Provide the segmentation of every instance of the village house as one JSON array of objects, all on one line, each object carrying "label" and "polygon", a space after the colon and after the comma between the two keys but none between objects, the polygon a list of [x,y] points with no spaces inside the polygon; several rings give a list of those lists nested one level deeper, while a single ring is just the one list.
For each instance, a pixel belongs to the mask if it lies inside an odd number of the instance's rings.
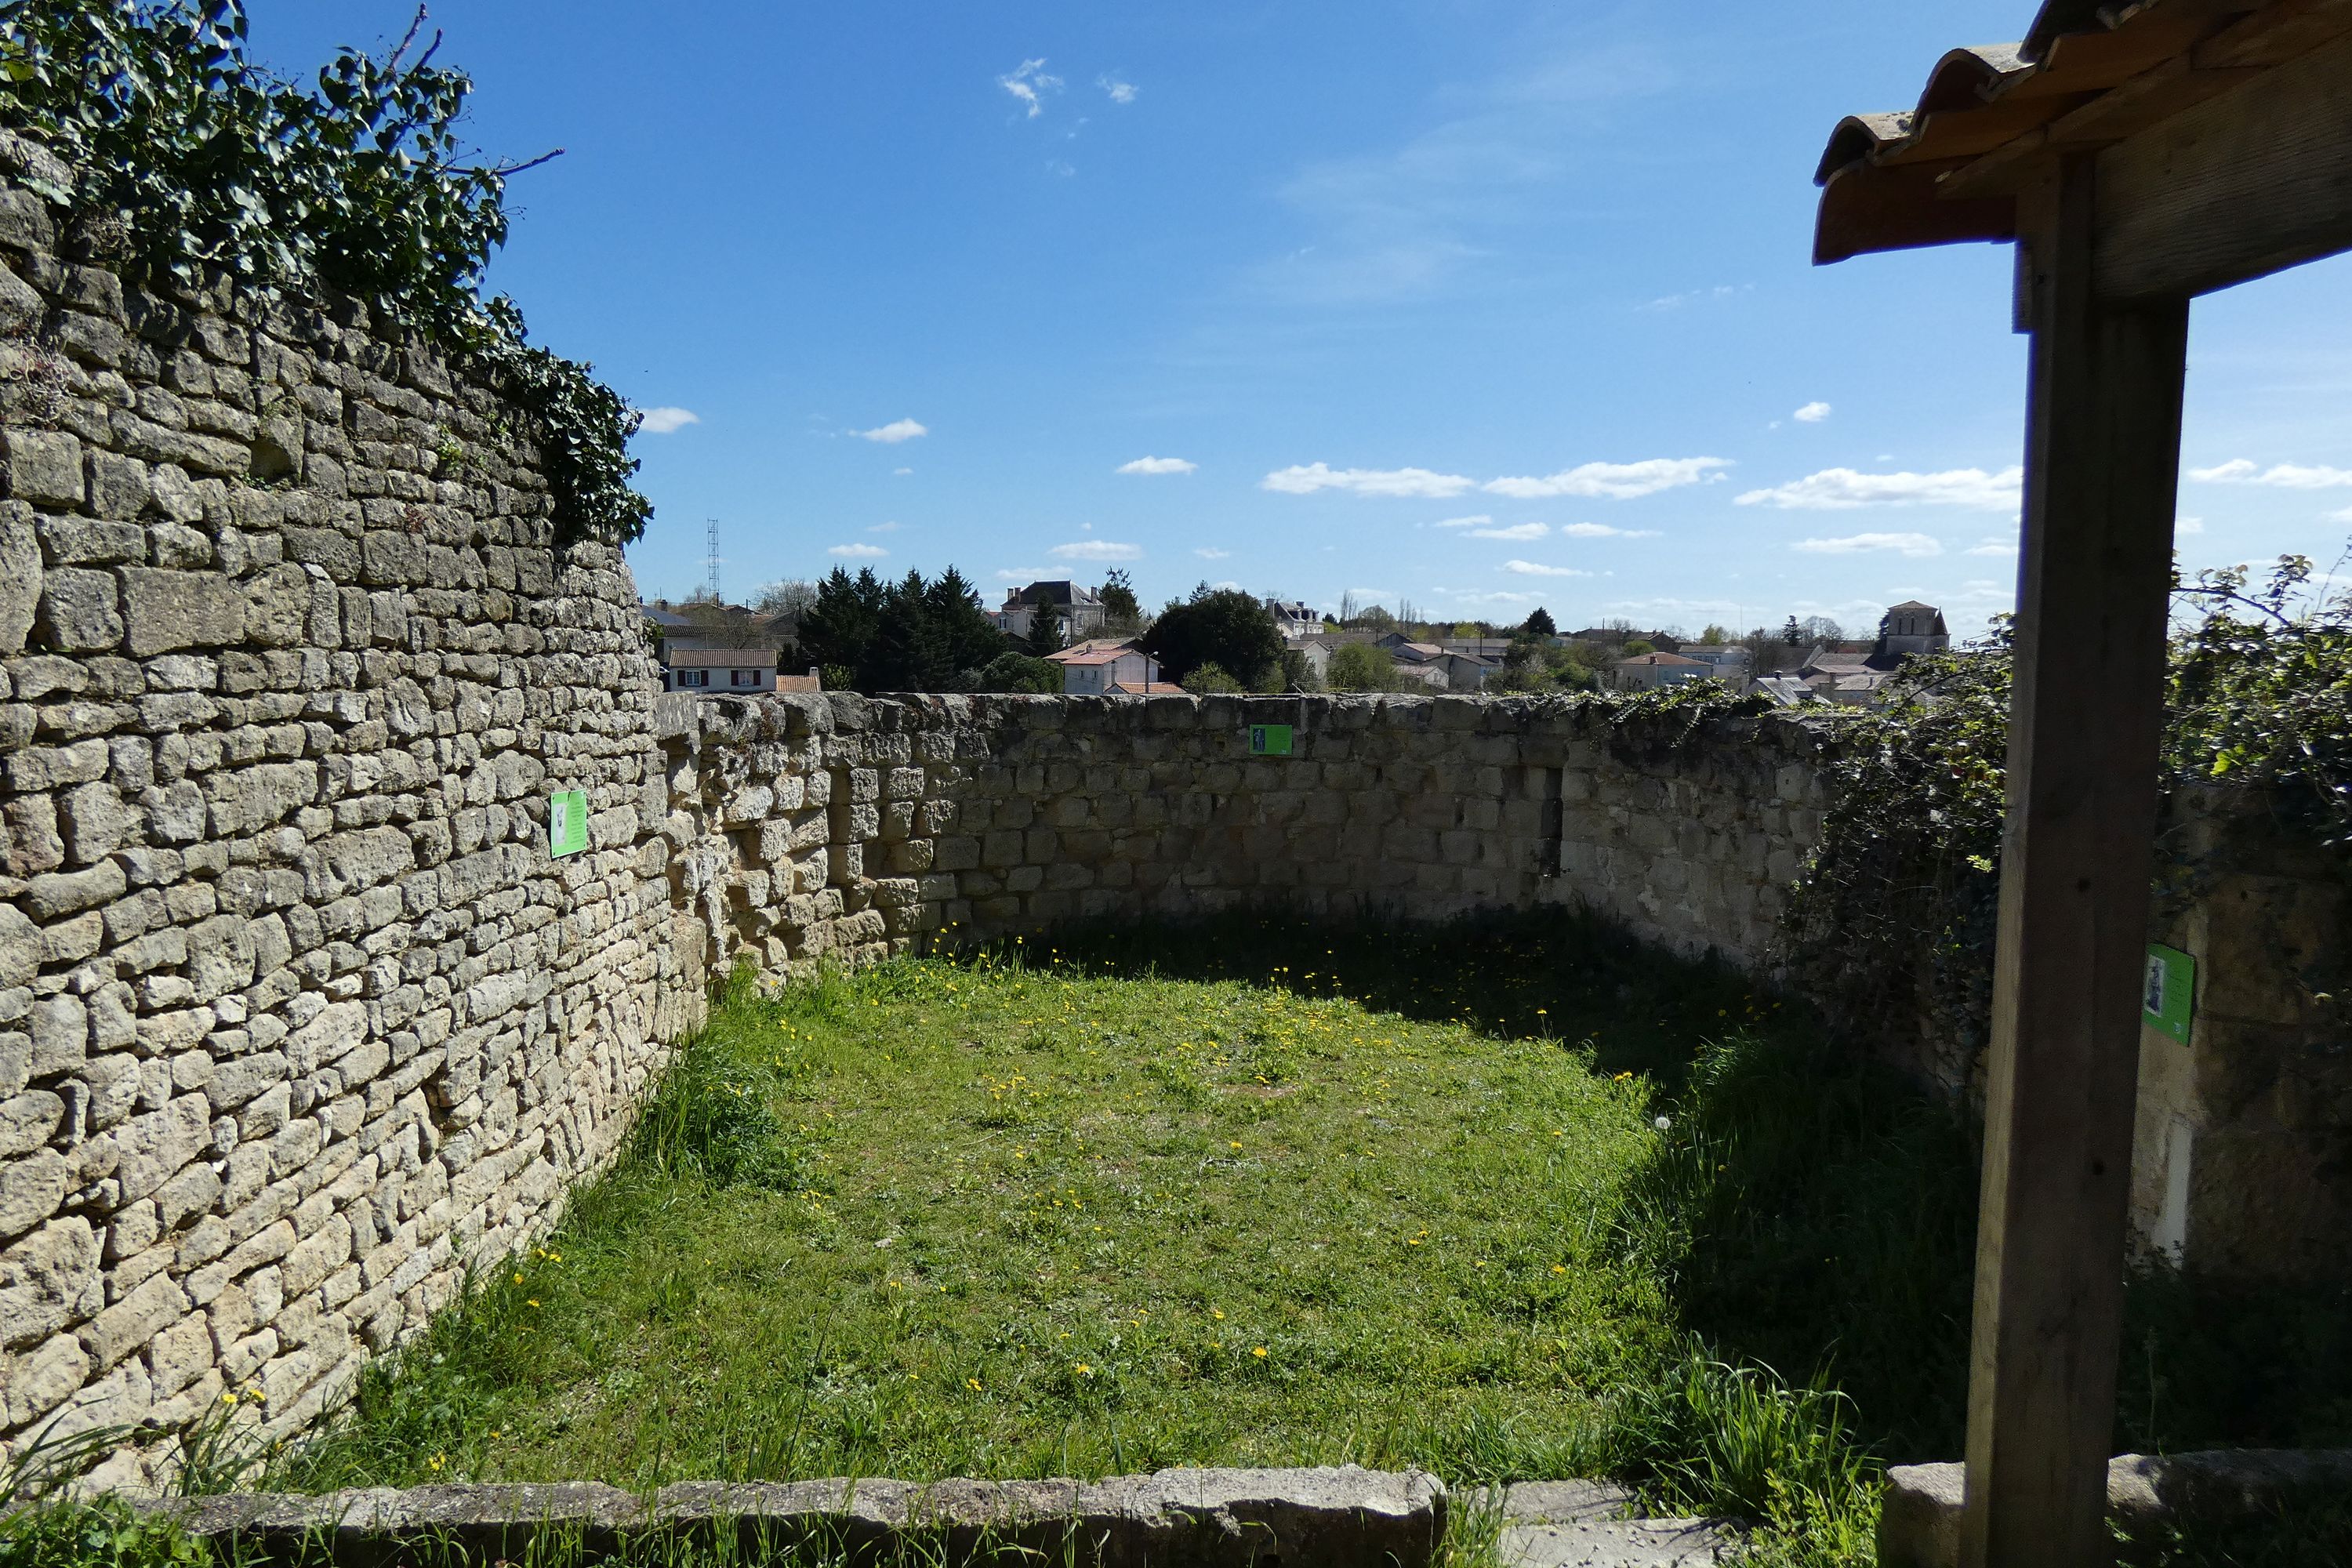
[{"label": "village house", "polygon": [[778,652],[772,648],[688,648],[666,641],[660,654],[665,691],[688,691],[702,695],[757,696],[782,691],[816,691],[822,684],[814,668],[805,675],[778,676]]},{"label": "village house", "polygon": [[1286,642],[1295,645],[1323,631],[1324,621],[1321,614],[1300,601],[1280,601],[1268,599],[1266,605],[1269,614]]},{"label": "village house", "polygon": [[1160,682],[1158,662],[1130,639],[1090,639],[1045,657],[1061,668],[1065,695],[1146,694],[1151,688],[1177,689]]},{"label": "village house", "polygon": [[1674,653],[1655,652],[1630,656],[1618,661],[1611,676],[1613,689],[1625,691],[1647,691],[1683,684],[1692,680],[1715,679],[1714,668],[1703,660]]},{"label": "village house", "polygon": [[1061,637],[1083,642],[1102,629],[1107,619],[1107,609],[1094,592],[1070,580],[1034,581],[1024,587],[1009,590],[1003,606],[991,616],[999,628],[1013,637],[1030,639],[1041,615],[1059,622]]}]

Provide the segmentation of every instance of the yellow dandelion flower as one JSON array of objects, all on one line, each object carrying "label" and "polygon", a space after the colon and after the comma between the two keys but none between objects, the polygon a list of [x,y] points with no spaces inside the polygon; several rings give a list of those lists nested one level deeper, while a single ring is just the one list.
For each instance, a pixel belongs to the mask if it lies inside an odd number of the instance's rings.
[{"label": "yellow dandelion flower", "polygon": [[1263,1359],[1267,1357],[1269,1352],[1265,1346],[1257,1346],[1253,1349],[1252,1353],[1255,1358]]}]

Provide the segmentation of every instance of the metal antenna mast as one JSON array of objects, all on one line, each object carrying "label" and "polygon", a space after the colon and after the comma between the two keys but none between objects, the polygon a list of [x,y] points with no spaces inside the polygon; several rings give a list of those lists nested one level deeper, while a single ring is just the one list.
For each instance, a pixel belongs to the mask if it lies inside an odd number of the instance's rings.
[{"label": "metal antenna mast", "polygon": [[709,577],[708,585],[713,604],[724,604],[721,591],[719,522],[715,517],[707,520],[707,563]]}]

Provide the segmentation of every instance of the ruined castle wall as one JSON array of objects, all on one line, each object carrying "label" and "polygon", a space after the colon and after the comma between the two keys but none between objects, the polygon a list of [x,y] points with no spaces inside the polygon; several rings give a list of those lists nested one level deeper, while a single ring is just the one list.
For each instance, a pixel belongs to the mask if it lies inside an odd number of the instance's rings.
[{"label": "ruined castle wall", "polygon": [[[1312,915],[1373,910],[1427,920],[1478,910],[1579,902],[1674,950],[1765,968],[1788,887],[1820,826],[1819,738],[1804,724],[1783,719],[1717,721],[1685,735],[1680,719],[1626,723],[1572,701],[1442,697],[1159,698],[891,697],[664,698],[673,897],[698,926],[712,967],[746,958],[774,973],[903,950],[930,931],[984,938],[1081,918],[1192,914],[1265,902]],[[1290,755],[1252,755],[1253,727],[1289,726]]]},{"label": "ruined castle wall", "polygon": [[[43,202],[0,180],[0,1435],[191,1415],[229,1391],[261,1391],[273,1431],[298,1428],[349,1385],[362,1355],[415,1331],[459,1285],[462,1259],[497,1255],[551,1220],[568,1185],[610,1156],[662,1039],[689,1024],[696,996],[674,952],[656,828],[667,808],[649,728],[656,689],[625,567],[613,548],[551,549],[548,491],[509,408],[431,356],[372,336],[364,313],[285,308],[226,290],[163,300],[62,258]],[[554,860],[546,841],[546,793],[576,786],[589,797],[591,848]]]}]

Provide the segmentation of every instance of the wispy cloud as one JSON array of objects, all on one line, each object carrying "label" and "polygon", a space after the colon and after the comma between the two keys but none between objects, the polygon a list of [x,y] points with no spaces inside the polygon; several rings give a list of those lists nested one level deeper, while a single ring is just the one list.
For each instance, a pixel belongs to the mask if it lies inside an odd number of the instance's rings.
[{"label": "wispy cloud", "polygon": [[1790,548],[1798,552],[1821,554],[1845,554],[1893,552],[1912,559],[1940,555],[1943,552],[1942,543],[1931,536],[1915,532],[1867,532],[1838,538],[1811,538],[1793,542]]},{"label": "wispy cloud", "polygon": [[1010,583],[1026,583],[1046,577],[1049,569],[1034,567],[1019,568],[999,568],[992,574],[996,579]]},{"label": "wispy cloud", "polygon": [[1970,556],[1991,557],[2014,557],[2020,549],[2014,535],[1989,535],[1982,538],[1979,543],[1962,552]]},{"label": "wispy cloud", "polygon": [[2326,514],[2326,521],[2346,523],[2352,523],[2352,506]]},{"label": "wispy cloud", "polygon": [[1139,559],[1143,552],[1139,545],[1099,540],[1085,540],[1056,545],[1048,552],[1059,561],[1122,562]]},{"label": "wispy cloud", "polygon": [[1105,74],[1097,78],[1097,84],[1114,104],[1125,105],[1132,103],[1138,96],[1138,89],[1133,83]]},{"label": "wispy cloud", "polygon": [[1562,578],[1578,578],[1591,577],[1593,574],[1583,570],[1514,559],[1504,563],[1500,570],[1520,575]]},{"label": "wispy cloud", "polygon": [[1822,401],[1811,401],[1795,410],[1791,416],[1799,422],[1809,423],[1818,423],[1829,418],[1833,409],[1829,403]]},{"label": "wispy cloud", "polygon": [[854,435],[865,440],[885,444],[898,444],[929,434],[928,426],[908,416],[871,429],[852,431]]},{"label": "wispy cloud", "polygon": [[1443,520],[1428,526],[1448,530],[1476,528],[1490,525],[1494,520],[1487,514],[1474,515]]},{"label": "wispy cloud", "polygon": [[889,552],[877,546],[860,542],[853,542],[830,546],[826,553],[835,557],[848,559],[876,559],[887,556]]},{"label": "wispy cloud", "polygon": [[1591,522],[1579,522],[1561,526],[1558,531],[1564,537],[1581,538],[1654,538],[1661,536],[1657,530],[1628,530]]},{"label": "wispy cloud", "polygon": [[1044,113],[1044,99],[1046,94],[1058,91],[1064,85],[1063,79],[1044,71],[1047,61],[1041,58],[1025,60],[1013,71],[997,79],[1003,89],[1025,106],[1025,118],[1035,119]]},{"label": "wispy cloud", "polygon": [[1486,539],[1515,541],[1530,541],[1547,537],[1550,531],[1549,525],[1539,521],[1530,521],[1505,526],[1491,526],[1473,528],[1467,531],[1466,537]]},{"label": "wispy cloud", "polygon": [[1765,505],[1780,510],[1849,510],[1870,506],[1946,505],[2014,511],[2020,504],[2022,468],[2013,467],[1996,472],[1969,468],[1925,473],[1865,474],[1845,467],[1825,469],[1780,486],[1748,491],[1735,498],[1738,505]]},{"label": "wispy cloud", "polygon": [[1738,285],[1724,284],[1652,299],[1637,308],[1644,311],[1662,312],[1676,310],[1692,304],[1727,300],[1752,290],[1753,284]]},{"label": "wispy cloud", "polygon": [[691,410],[674,406],[658,406],[641,410],[642,419],[640,428],[648,434],[664,435],[672,433],[687,426],[699,424],[699,416]]},{"label": "wispy cloud", "polygon": [[1513,605],[1540,602],[1542,595],[1533,593],[1446,588],[1433,587],[1432,593],[1458,604]]},{"label": "wispy cloud", "polygon": [[900,467],[893,469],[893,477],[905,477],[911,476],[915,470],[910,467]]},{"label": "wispy cloud", "polygon": [[1121,475],[1156,476],[1190,474],[1197,471],[1197,464],[1182,458],[1147,456],[1121,465],[1114,471]]},{"label": "wispy cloud", "polygon": [[1232,553],[1229,550],[1210,546],[1196,548],[1193,552],[1197,557],[1207,560],[1221,560],[1229,558]]},{"label": "wispy cloud", "polygon": [[898,531],[905,526],[899,521],[894,520],[881,522],[868,526],[866,531],[870,533],[884,533]]},{"label": "wispy cloud", "polygon": [[1295,466],[1269,473],[1261,482],[1261,489],[1288,494],[1307,494],[1329,489],[1370,496],[1447,499],[1473,489],[1476,481],[1464,476],[1442,474],[1423,468],[1371,469],[1357,468],[1333,469],[1322,461]]},{"label": "wispy cloud", "polygon": [[2265,469],[2249,459],[2236,458],[2210,468],[2190,469],[2189,477],[2200,482],[2242,483],[2296,489],[2310,489],[2352,487],[2352,469],[2318,466],[2275,464]]},{"label": "wispy cloud", "polygon": [[[2197,535],[2206,532],[2206,527],[2202,517],[2189,516],[2185,517],[2177,517],[2175,526],[2176,535]],[[2347,509],[2346,512],[2336,514],[2338,519],[2352,521],[2352,509]]]},{"label": "wispy cloud", "polygon": [[1564,186],[1579,176],[1594,139],[1633,100],[1664,92],[1675,84],[1670,54],[1664,48],[1596,37],[1591,26],[1543,21],[1512,50],[1513,69],[1480,83],[1449,85],[1415,121],[1426,127],[1403,142],[1361,155],[1301,165],[1278,193],[1298,216],[1303,242],[1255,270],[1261,286],[1293,301],[1323,306],[1363,306],[1444,294],[1470,285],[1512,284],[1531,251],[1523,241]]},{"label": "wispy cloud", "polygon": [[1590,498],[1633,499],[1675,488],[1718,479],[1730,462],[1717,458],[1701,457],[1680,458],[1654,458],[1627,463],[1590,462],[1541,478],[1504,478],[1487,481],[1483,489],[1521,500],[1570,496]]}]

